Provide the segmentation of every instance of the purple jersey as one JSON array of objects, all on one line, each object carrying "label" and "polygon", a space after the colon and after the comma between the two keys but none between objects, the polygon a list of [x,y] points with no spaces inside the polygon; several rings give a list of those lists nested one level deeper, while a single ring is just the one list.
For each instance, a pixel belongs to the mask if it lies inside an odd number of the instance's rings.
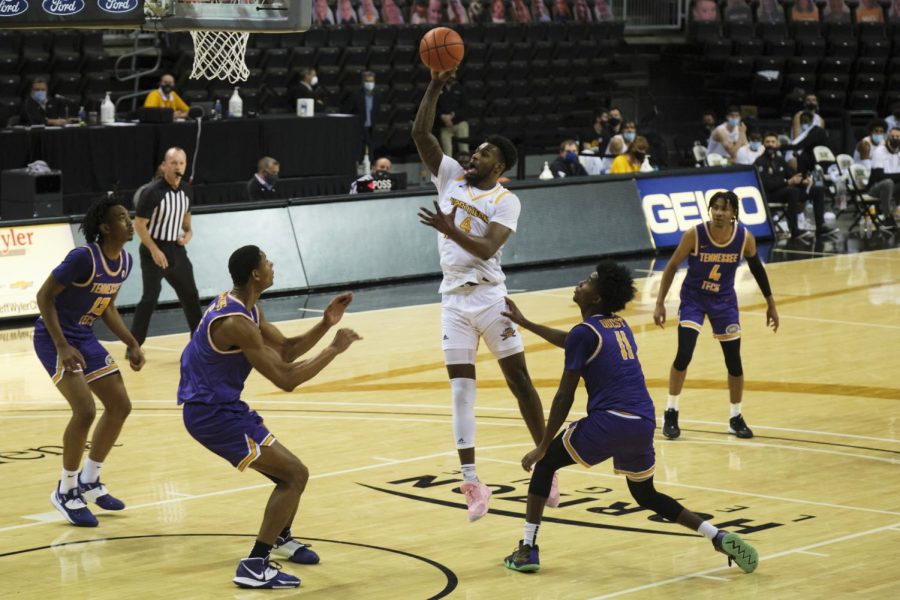
[{"label": "purple jersey", "polygon": [[229,317],[247,318],[259,326],[258,306],[249,312],[242,302],[227,292],[213,299],[181,357],[181,374],[178,392],[178,403],[227,404],[238,402],[246,379],[253,368],[240,349],[220,349],[215,347],[210,336],[210,327],[217,319]]},{"label": "purple jersey", "polygon": [[[67,337],[81,337],[91,332],[94,321],[101,316],[111,302],[130,273],[133,259],[125,250],[121,251],[117,261],[113,262],[104,256],[99,244],[93,243],[79,247],[70,251],[62,263],[53,270],[51,276],[66,288],[53,299],[63,333]],[[46,329],[42,319],[38,318],[36,328],[40,330]]]},{"label": "purple jersey", "polygon": [[747,237],[747,231],[744,225],[736,223],[730,240],[724,244],[719,244],[712,240],[706,222],[696,226],[697,242],[688,259],[688,270],[682,288],[689,288],[705,294],[724,295],[734,294],[734,283],[736,270],[740,263]]},{"label": "purple jersey", "polygon": [[655,423],[655,412],[651,397],[648,392],[640,363],[637,357],[637,346],[630,328],[623,318],[615,315],[594,315],[570,330],[565,343],[565,369],[580,371],[588,393],[588,413],[618,409],[647,419]]}]

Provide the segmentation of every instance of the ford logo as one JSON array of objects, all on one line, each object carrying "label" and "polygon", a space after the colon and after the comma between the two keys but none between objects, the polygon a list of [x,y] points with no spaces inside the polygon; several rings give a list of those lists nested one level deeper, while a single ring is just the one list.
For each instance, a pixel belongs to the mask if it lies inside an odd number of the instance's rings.
[{"label": "ford logo", "polygon": [[29,5],[26,0],[0,0],[0,17],[8,17],[21,15],[28,10]]},{"label": "ford logo", "polygon": [[85,7],[85,0],[44,0],[42,4],[43,10],[49,14],[57,16],[70,16],[81,12]]},{"label": "ford logo", "polygon": [[97,0],[98,7],[105,12],[114,13],[125,13],[134,10],[138,5],[138,0]]}]

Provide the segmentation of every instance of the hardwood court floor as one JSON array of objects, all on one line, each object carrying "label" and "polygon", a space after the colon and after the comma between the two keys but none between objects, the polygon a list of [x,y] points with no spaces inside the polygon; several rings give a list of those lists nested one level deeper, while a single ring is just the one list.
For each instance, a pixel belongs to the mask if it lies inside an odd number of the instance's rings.
[{"label": "hardwood court floor", "polygon": [[[898,474],[900,398],[896,366],[900,343],[900,249],[769,265],[783,324],[777,335],[765,330],[762,298],[745,266],[739,273],[746,380],[745,415],[758,436],[744,441],[725,434],[727,396],[721,351],[708,333],[702,334],[681,403],[682,438],[671,442],[657,435],[657,487],[751,540],[763,559],[756,574],[744,575],[711,550],[710,543],[673,524],[662,523],[632,503],[624,480],[607,463],[588,471],[574,466],[561,472],[564,506],[548,512],[539,536],[543,571],[533,576],[506,571],[500,564],[521,536],[527,478],[517,461],[532,446],[495,363],[484,348],[478,355],[479,475],[493,486],[492,513],[474,525],[466,522],[450,428],[449,394],[439,348],[438,305],[427,305],[350,314],[344,320],[365,337],[308,385],[288,395],[253,374],[244,397],[263,414],[273,433],[309,465],[312,475],[294,530],[323,556],[321,565],[286,567],[304,580],[300,590],[272,592],[270,596],[341,599],[450,597],[470,599],[645,598],[780,598],[897,597],[900,592],[900,478]],[[130,507],[120,514],[100,514],[100,528],[85,531],[62,523],[46,499],[60,472],[59,445],[68,410],[32,354],[29,331],[3,331],[0,468],[4,484],[0,502],[0,580],[4,598],[256,598],[267,594],[237,590],[230,582],[237,560],[250,549],[271,484],[254,472],[239,473],[197,444],[185,432],[174,399],[184,334],[152,338],[147,343],[148,364],[142,373],[123,372],[135,409],[104,471],[104,480]],[[659,275],[638,281],[639,296],[625,314],[635,331],[641,360],[660,414],[664,406],[667,374],[675,349],[675,327],[660,330],[651,324]],[[566,328],[579,320],[568,288],[517,295],[520,306],[532,319]],[[562,352],[526,334],[528,365],[548,410],[562,367]],[[291,334],[304,330],[310,321],[281,324]],[[678,296],[673,290],[668,307],[673,320]],[[584,394],[580,392],[573,415],[583,412]],[[116,358],[122,359],[122,344],[109,344]]]}]

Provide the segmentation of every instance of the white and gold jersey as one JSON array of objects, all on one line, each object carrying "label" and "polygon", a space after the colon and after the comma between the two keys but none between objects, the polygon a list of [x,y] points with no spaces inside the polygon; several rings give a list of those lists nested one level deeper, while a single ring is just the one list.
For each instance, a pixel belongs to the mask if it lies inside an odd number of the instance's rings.
[{"label": "white and gold jersey", "polygon": [[[482,190],[469,185],[465,180],[463,168],[457,161],[445,155],[441,162],[438,175],[431,178],[438,190],[440,211],[448,213],[457,206],[455,221],[456,227],[473,236],[485,236],[489,223],[495,222],[508,228],[515,232],[521,207],[518,197],[499,184],[488,190]],[[439,232],[438,239],[441,266],[444,277],[440,289],[440,293],[446,293],[467,284],[499,284],[504,282],[505,276],[501,267],[501,248],[489,259],[483,260],[473,255]]]}]

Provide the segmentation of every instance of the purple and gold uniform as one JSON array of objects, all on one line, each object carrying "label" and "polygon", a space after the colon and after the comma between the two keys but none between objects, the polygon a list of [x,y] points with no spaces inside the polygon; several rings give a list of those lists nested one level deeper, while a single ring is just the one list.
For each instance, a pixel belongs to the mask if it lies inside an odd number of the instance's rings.
[{"label": "purple and gold uniform", "polygon": [[[62,263],[52,271],[52,277],[66,288],[54,298],[54,304],[65,340],[82,354],[86,362],[83,371],[87,383],[119,371],[118,365],[96,338],[93,329],[93,322],[102,315],[130,273],[132,265],[132,257],[123,250],[115,263],[106,259],[98,243],[93,243],[71,250]],[[56,385],[63,378],[65,371],[59,360],[55,346],[42,318],[38,318],[35,325],[34,346],[39,359]]]},{"label": "purple and gold uniform", "polygon": [[718,244],[710,236],[707,223],[696,225],[697,242],[688,259],[688,270],[680,292],[679,325],[701,331],[705,317],[709,317],[714,337],[722,342],[740,338],[741,332],[737,299],[734,287],[735,275],[742,258],[747,238],[746,228],[740,223],[735,224],[731,239],[726,244]]},{"label": "purple and gold uniform", "polygon": [[593,315],[570,331],[565,342],[565,370],[580,371],[588,393],[587,416],[569,426],[563,435],[564,446],[573,460],[586,467],[598,464],[612,457],[615,471],[634,481],[643,481],[653,476],[655,465],[653,438],[655,427],[655,411],[637,355],[637,346],[630,328],[623,318],[616,315]]},{"label": "purple and gold uniform", "polygon": [[221,318],[246,318],[259,326],[258,306],[249,311],[240,300],[228,293],[222,293],[210,304],[181,357],[180,379],[178,391],[178,404],[183,404],[183,420],[188,431],[198,442],[242,471],[260,456],[260,447],[271,445],[276,440],[263,424],[263,419],[240,399],[244,384],[253,367],[239,348],[220,349],[214,345],[210,333],[211,324]]}]

